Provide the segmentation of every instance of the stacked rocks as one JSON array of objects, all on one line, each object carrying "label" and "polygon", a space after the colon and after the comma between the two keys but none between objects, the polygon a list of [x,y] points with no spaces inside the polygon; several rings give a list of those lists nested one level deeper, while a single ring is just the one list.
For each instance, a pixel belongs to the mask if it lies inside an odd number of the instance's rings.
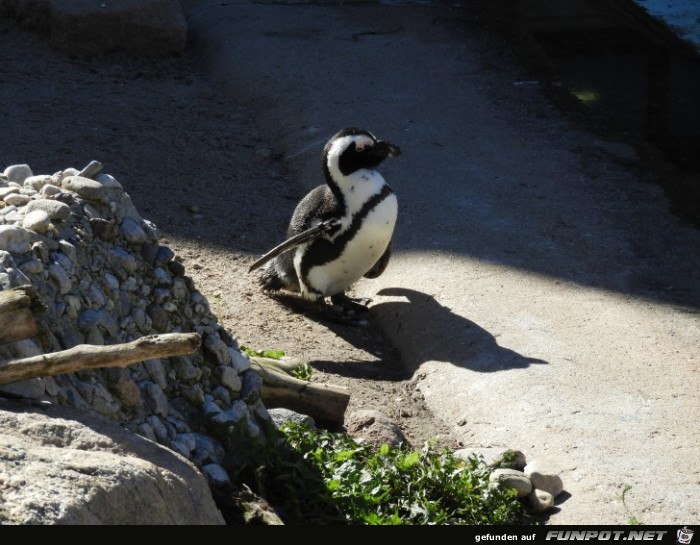
[{"label": "stacked rocks", "polygon": [[56,173],[35,175],[28,165],[11,165],[0,176],[0,291],[28,285],[35,290],[46,309],[42,337],[0,346],[0,359],[18,358],[67,349],[82,343],[96,345],[124,343],[149,334],[196,331],[202,338],[202,349],[193,355],[150,360],[124,368],[91,370],[6,385],[0,391],[57,404],[65,404],[96,413],[171,448],[197,463],[212,479],[227,480],[221,465],[231,446],[228,436],[264,443],[273,424],[260,398],[261,381],[230,335],[218,323],[205,298],[196,288],[170,247],[159,244],[156,227],[138,213],[127,193],[115,178],[102,172],[102,165],[95,160],[81,170],[70,168]]},{"label": "stacked rocks", "polygon": [[465,460],[469,460],[473,456],[481,460],[489,467],[494,468],[489,477],[491,484],[502,488],[515,490],[518,498],[526,499],[535,514],[540,514],[554,509],[556,498],[565,490],[561,477],[544,469],[541,463],[535,460],[528,462],[525,455],[520,451],[506,450],[495,448],[466,448],[456,451],[455,455]]}]

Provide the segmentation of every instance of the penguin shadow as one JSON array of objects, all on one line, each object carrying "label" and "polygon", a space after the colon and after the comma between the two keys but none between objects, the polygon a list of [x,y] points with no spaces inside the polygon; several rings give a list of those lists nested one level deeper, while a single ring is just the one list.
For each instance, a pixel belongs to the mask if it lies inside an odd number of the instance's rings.
[{"label": "penguin shadow", "polygon": [[[384,329],[388,336],[400,347],[408,373],[412,373],[425,361],[440,361],[475,371],[485,373],[526,368],[533,364],[548,364],[544,360],[532,358],[500,345],[496,336],[474,322],[453,312],[450,308],[443,306],[430,295],[416,290],[405,288],[384,288],[377,293],[381,296],[404,297],[404,301],[381,302],[371,307],[371,314],[389,327]],[[508,320],[505,312],[503,320]]]},{"label": "penguin shadow", "polygon": [[394,380],[403,380],[411,377],[402,366],[397,364],[400,360],[400,356],[375,322],[370,309],[365,313],[359,313],[352,320],[335,320],[320,312],[317,305],[294,294],[283,292],[275,292],[267,295],[274,301],[294,312],[301,314],[307,319],[317,323],[355,347],[371,356],[364,361],[352,360],[353,361],[317,359],[307,362],[313,367],[325,372],[355,378]]}]

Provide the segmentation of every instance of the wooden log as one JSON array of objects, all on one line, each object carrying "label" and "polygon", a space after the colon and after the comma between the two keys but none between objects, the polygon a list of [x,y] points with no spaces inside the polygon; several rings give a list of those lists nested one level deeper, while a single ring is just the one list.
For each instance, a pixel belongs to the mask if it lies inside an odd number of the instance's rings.
[{"label": "wooden log", "polygon": [[303,381],[278,370],[271,366],[262,364],[255,358],[251,358],[251,368],[259,374],[263,381],[262,398],[267,408],[284,407],[310,416],[319,422],[337,425],[343,425],[346,410],[349,403],[350,395],[344,388],[328,384]]},{"label": "wooden log", "polygon": [[286,356],[279,359],[256,356],[249,356],[250,361],[257,363],[260,365],[270,367],[291,375],[295,371],[303,368],[306,364],[298,359]]},{"label": "wooden log", "polygon": [[27,290],[17,289],[0,291],[0,344],[6,344],[33,337],[37,335],[39,330],[31,308],[35,306],[30,295]]},{"label": "wooden log", "polygon": [[128,343],[101,346],[95,345],[79,345],[64,351],[50,353],[14,360],[0,361],[0,385],[39,377],[73,372],[88,369],[111,367],[123,367],[141,361],[193,353],[201,346],[201,337],[195,333],[173,333],[169,334],[148,335]]}]

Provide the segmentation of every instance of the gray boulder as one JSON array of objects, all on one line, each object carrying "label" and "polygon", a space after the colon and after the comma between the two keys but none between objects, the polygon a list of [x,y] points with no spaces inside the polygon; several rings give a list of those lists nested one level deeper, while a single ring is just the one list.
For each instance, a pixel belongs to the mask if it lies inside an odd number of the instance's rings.
[{"label": "gray boulder", "polygon": [[137,525],[192,524],[225,524],[215,504],[205,478],[192,463],[170,450],[114,424],[67,407],[51,406],[34,406],[0,399],[0,480],[3,492],[0,507],[0,524],[81,524]]},{"label": "gray boulder", "polygon": [[402,443],[409,444],[407,439],[399,427],[393,421],[383,414],[377,411],[371,410],[356,410],[345,417],[345,427],[348,434],[356,438],[360,438],[376,444],[381,444],[385,443],[393,446],[397,446]]}]

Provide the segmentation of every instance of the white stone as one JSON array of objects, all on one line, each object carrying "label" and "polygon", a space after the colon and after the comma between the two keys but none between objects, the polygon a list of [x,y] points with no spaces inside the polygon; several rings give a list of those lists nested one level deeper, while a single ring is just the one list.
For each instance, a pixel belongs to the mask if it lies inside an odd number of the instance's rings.
[{"label": "white stone", "polygon": [[231,363],[235,371],[240,374],[250,369],[251,364],[248,355],[234,348],[228,348],[229,353],[231,358]]},{"label": "white stone", "polygon": [[202,468],[205,474],[215,483],[227,484],[231,482],[228,474],[225,469],[221,466],[217,464],[212,463],[204,466]]},{"label": "white stone", "polygon": [[53,199],[43,199],[39,198],[31,201],[27,205],[27,213],[37,210],[42,210],[47,213],[52,220],[59,221],[63,221],[67,219],[71,216],[71,209],[67,204]]},{"label": "white stone", "polygon": [[51,262],[48,267],[48,272],[50,277],[54,282],[59,291],[60,294],[66,294],[72,289],[72,282],[66,270],[57,262]]},{"label": "white stone", "polygon": [[0,225],[0,250],[5,250],[17,254],[21,254],[29,252],[31,245],[37,238],[36,233],[15,225]]},{"label": "white stone", "polygon": [[19,207],[27,205],[32,199],[29,196],[18,193],[10,193],[3,198],[4,202],[10,205]]},{"label": "white stone", "polygon": [[25,164],[15,164],[7,167],[4,171],[5,176],[11,181],[21,184],[29,177],[33,176],[33,173],[29,165]]},{"label": "white stone", "polygon": [[52,178],[48,175],[34,175],[26,178],[23,183],[24,187],[33,189],[39,192],[46,184],[51,182]]},{"label": "white stone", "polygon": [[4,200],[5,198],[6,197],[12,194],[18,194],[21,188],[14,185],[9,185],[11,186],[4,187],[0,187],[0,199]]},{"label": "white stone", "polygon": [[489,477],[489,481],[492,483],[507,489],[514,489],[517,493],[517,497],[521,498],[529,495],[533,489],[531,481],[523,472],[511,469],[500,468],[494,470]]},{"label": "white stone", "polygon": [[147,235],[141,226],[133,220],[129,218],[125,218],[120,227],[120,231],[123,237],[129,242],[133,244],[144,244],[147,240]]},{"label": "white stone", "polygon": [[95,179],[105,187],[123,189],[121,185],[112,175],[101,173]]},{"label": "white stone", "polygon": [[39,191],[40,195],[46,196],[50,196],[55,195],[62,192],[63,190],[59,187],[53,184],[45,184]]},{"label": "white stone", "polygon": [[35,210],[25,215],[22,224],[23,228],[39,233],[44,233],[48,231],[51,226],[51,220],[48,214],[41,210]]},{"label": "white stone", "polygon": [[242,381],[240,377],[236,371],[232,367],[226,366],[219,366],[221,384],[227,388],[232,392],[236,393],[240,391],[242,387]]},{"label": "white stone", "polygon": [[554,497],[548,492],[536,488],[531,491],[528,497],[530,505],[535,513],[537,514],[545,512],[554,508]]},{"label": "white stone", "polygon": [[560,476],[546,471],[541,467],[541,463],[535,460],[534,460],[525,467],[524,472],[530,479],[534,488],[548,492],[555,498],[564,490],[563,482]]}]

